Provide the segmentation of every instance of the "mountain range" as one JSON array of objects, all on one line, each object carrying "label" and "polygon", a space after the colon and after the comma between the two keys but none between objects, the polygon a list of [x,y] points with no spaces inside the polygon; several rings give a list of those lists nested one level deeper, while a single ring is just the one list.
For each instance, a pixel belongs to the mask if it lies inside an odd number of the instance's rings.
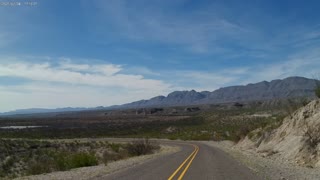
[{"label": "mountain range", "polygon": [[148,107],[175,106],[181,106],[203,104],[214,104],[234,102],[256,101],[265,100],[281,99],[301,97],[315,98],[314,89],[319,81],[302,77],[289,77],[281,80],[263,81],[258,83],[238,86],[224,87],[211,92],[207,91],[198,92],[194,90],[188,91],[175,91],[165,96],[157,96],[147,100],[142,100],[120,105],[107,107],[85,108],[69,108],[47,109],[27,109],[17,110],[0,114],[1,115],[26,114],[35,113],[57,112],[76,111],[88,110],[109,109],[141,108]]},{"label": "mountain range", "polygon": [[257,101],[261,100],[284,99],[289,98],[302,97],[315,98],[314,88],[319,81],[302,77],[289,77],[282,80],[274,80],[269,82],[263,81],[258,83],[241,86],[233,86],[221,88],[211,92],[207,91],[198,92],[194,90],[188,91],[175,91],[167,95],[167,97],[163,96],[159,96],[152,98],[148,100],[142,100],[126,104],[125,104],[118,107],[125,108],[152,107],[153,106],[179,106],[201,104],[213,104],[235,102]]}]

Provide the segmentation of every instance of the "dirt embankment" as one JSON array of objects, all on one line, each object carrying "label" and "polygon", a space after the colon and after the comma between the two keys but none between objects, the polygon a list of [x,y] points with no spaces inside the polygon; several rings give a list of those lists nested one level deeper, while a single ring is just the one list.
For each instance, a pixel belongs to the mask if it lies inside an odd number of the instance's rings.
[{"label": "dirt embankment", "polygon": [[243,140],[236,145],[241,149],[248,150],[252,150],[262,154],[265,156],[276,154],[286,160],[294,162],[301,166],[312,167],[320,167],[320,100],[316,100],[311,102],[307,105],[301,108],[284,119],[283,124],[278,128],[270,132],[259,135],[261,136],[256,135],[251,138],[247,137]]},{"label": "dirt embankment", "polygon": [[237,144],[233,144],[229,142],[212,143],[212,145],[219,147],[226,151],[234,157],[242,162],[267,179],[320,179],[320,100],[314,100],[307,105],[299,109],[284,119],[281,126],[271,131],[261,131],[261,129],[257,129],[247,136]]}]

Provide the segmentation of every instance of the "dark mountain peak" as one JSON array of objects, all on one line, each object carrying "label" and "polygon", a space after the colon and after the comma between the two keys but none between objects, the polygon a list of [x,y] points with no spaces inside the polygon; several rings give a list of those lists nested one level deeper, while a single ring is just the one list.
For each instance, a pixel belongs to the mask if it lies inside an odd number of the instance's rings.
[{"label": "dark mountain peak", "polygon": [[169,94],[168,94],[167,98],[183,98],[187,97],[185,98],[195,97],[202,98],[206,96],[205,93],[203,94],[200,92],[194,91],[196,90],[193,90],[189,91],[175,91]]},{"label": "dark mountain peak", "polygon": [[157,96],[152,98],[151,97],[150,101],[160,101],[166,98],[164,97],[166,96]]},{"label": "dark mountain peak", "polygon": [[258,83],[256,84],[269,84],[269,82],[267,81],[262,81]]},{"label": "dark mountain peak", "polygon": [[283,81],[287,81],[287,80],[291,81],[300,80],[311,80],[309,79],[304,77],[296,76],[290,76],[292,77],[288,77],[284,79],[283,80]]},{"label": "dark mountain peak", "polygon": [[187,95],[188,91],[175,91],[171,93],[169,93],[167,97],[169,98],[172,97],[176,97],[174,98],[179,97],[183,97],[186,93]]},{"label": "dark mountain peak", "polygon": [[209,91],[201,91],[200,93],[204,94],[209,93],[211,92]]}]

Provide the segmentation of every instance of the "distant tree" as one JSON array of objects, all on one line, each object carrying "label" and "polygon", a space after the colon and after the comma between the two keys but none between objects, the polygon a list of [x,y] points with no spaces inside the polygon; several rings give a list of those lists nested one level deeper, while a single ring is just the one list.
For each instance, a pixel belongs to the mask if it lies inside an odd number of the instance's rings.
[{"label": "distant tree", "polygon": [[284,101],[284,109],[289,117],[292,118],[295,111],[300,108],[307,105],[310,101],[310,99],[306,97],[298,97],[294,98],[289,98]]},{"label": "distant tree", "polygon": [[317,83],[315,90],[315,93],[318,98],[320,98],[320,83]]},{"label": "distant tree", "polygon": [[310,126],[307,121],[306,118],[303,123],[304,127],[305,136],[307,137],[307,141],[311,147],[315,148],[320,142],[320,126]]},{"label": "distant tree", "polygon": [[315,80],[316,86],[314,92],[315,90],[315,94],[319,99],[320,97],[320,83],[319,78],[314,78]]}]

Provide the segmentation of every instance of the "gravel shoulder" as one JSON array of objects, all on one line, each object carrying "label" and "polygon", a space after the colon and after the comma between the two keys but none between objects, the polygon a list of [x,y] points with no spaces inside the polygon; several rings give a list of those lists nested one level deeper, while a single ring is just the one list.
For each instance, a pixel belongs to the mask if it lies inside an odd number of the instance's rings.
[{"label": "gravel shoulder", "polygon": [[258,175],[264,179],[271,180],[320,180],[320,168],[311,168],[303,167],[299,166],[293,162],[287,160],[283,158],[281,154],[275,154],[268,156],[263,155],[265,154],[258,153],[253,150],[243,150],[237,147],[231,142],[227,141],[217,142],[210,141],[206,141],[205,144],[218,148],[226,152],[234,158],[254,171]]},{"label": "gravel shoulder", "polygon": [[109,163],[105,166],[104,164],[101,164],[97,166],[86,167],[73,169],[69,171],[61,171],[38,175],[15,178],[18,180],[71,180],[75,179],[80,180],[91,179],[106,175],[112,173],[120,171],[146,162],[159,157],[162,156],[172,154],[181,150],[178,146],[161,145],[161,147],[159,151],[153,154],[135,157],[130,158]]}]

